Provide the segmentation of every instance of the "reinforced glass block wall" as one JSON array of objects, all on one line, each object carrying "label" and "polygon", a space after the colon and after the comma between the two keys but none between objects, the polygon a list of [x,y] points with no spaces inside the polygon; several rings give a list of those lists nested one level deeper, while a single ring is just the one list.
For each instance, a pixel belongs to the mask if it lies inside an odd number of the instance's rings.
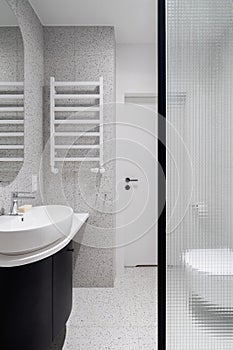
[{"label": "reinforced glass block wall", "polygon": [[176,350],[218,350],[233,349],[233,4],[231,0],[167,0],[167,208],[167,349]]}]

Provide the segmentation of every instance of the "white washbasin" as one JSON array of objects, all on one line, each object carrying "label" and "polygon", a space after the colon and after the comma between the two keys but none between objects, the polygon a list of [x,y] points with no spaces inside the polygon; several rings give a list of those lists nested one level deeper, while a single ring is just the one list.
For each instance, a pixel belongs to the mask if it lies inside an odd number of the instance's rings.
[{"label": "white washbasin", "polygon": [[72,226],[73,216],[73,209],[69,207],[60,205],[50,205],[46,206],[42,206],[34,207],[22,216],[0,216],[0,253],[5,254],[22,254],[40,249],[54,243],[59,240],[60,240],[69,235]]}]

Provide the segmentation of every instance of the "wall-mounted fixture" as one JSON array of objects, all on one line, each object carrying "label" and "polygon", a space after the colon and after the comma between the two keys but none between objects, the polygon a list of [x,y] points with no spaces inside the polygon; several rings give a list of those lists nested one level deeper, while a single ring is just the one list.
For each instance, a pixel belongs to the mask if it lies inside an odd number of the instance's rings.
[{"label": "wall-mounted fixture", "polygon": [[98,162],[100,167],[92,168],[93,172],[104,173],[103,162],[103,76],[97,81],[73,82],[56,82],[54,77],[50,77],[50,159],[51,171],[58,174],[57,162]]}]

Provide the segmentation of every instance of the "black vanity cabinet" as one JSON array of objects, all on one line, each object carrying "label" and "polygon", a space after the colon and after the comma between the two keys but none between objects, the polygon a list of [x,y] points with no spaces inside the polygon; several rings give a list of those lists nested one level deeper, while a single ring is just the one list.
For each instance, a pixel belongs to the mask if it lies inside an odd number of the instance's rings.
[{"label": "black vanity cabinet", "polygon": [[72,254],[73,248],[72,244],[71,244],[54,256],[53,261],[53,341],[64,327],[65,324],[69,317],[72,307]]},{"label": "black vanity cabinet", "polygon": [[72,306],[72,242],[60,251],[53,255],[40,261],[17,267],[0,267],[0,349],[9,350],[21,349],[26,350],[47,350],[55,339],[64,328],[70,314]]}]

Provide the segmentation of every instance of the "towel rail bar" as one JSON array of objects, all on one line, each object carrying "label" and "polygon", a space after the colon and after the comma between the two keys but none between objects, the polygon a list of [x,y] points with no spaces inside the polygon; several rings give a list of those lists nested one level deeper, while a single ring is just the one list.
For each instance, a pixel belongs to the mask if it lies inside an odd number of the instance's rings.
[{"label": "towel rail bar", "polygon": [[[65,161],[74,162],[99,162],[99,169],[103,169],[103,112],[103,80],[102,76],[98,81],[68,82],[55,81],[55,77],[51,77],[50,80],[50,159],[51,171],[54,173],[58,173],[58,169],[56,166],[56,162],[61,162]],[[91,157],[87,154],[83,156],[75,155],[75,150],[89,150],[92,149],[98,149],[99,157]],[[74,137],[86,138],[89,137],[95,137],[92,144],[86,145],[82,143],[79,144],[77,139],[74,146]],[[57,150],[74,150],[72,157],[57,157]],[[92,129],[85,131],[77,130],[79,125],[92,125]],[[94,105],[87,106],[83,106],[82,100],[93,100]],[[74,119],[73,111],[82,113],[82,119]],[[70,144],[61,144],[61,138],[65,137],[70,138]],[[73,130],[69,131],[62,129],[62,125],[73,125]],[[96,115],[95,119],[90,119],[88,113],[93,112],[98,113],[98,118]],[[72,106],[71,101],[74,99],[79,100],[76,106]],[[86,88],[79,91],[73,92],[75,88]],[[61,117],[56,114],[63,111],[64,115]],[[67,87],[70,87],[69,92],[65,91]],[[94,131],[96,127],[100,131]],[[70,118],[67,113],[71,113]],[[69,140],[65,142],[69,143]]]}]

